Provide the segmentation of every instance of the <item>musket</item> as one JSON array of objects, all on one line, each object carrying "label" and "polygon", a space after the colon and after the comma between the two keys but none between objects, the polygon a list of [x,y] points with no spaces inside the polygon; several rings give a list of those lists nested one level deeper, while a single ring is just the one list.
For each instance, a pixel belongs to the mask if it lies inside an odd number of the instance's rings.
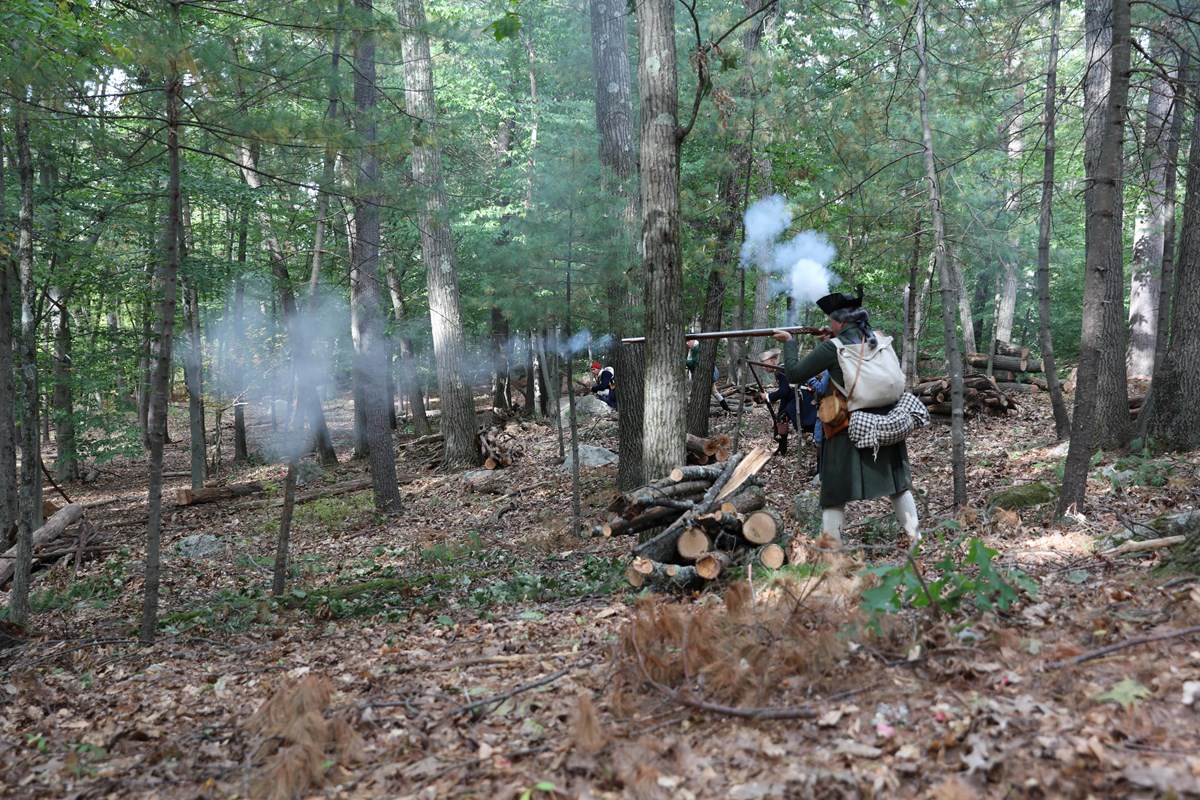
[{"label": "musket", "polygon": [[[761,364],[761,362],[757,362],[747,359],[743,359],[750,367],[751,372],[758,387],[760,394],[767,395],[763,386],[754,367],[755,364]],[[778,440],[775,430],[776,413],[768,398],[766,402],[770,416],[770,425],[772,436]]]},{"label": "musket", "polygon": [[[736,330],[688,333],[683,336],[685,340],[697,340],[727,338],[740,338],[769,337],[776,331],[781,330],[796,334],[804,334],[816,336],[822,335],[827,332],[819,328],[810,326],[788,326],[786,327]],[[646,340],[645,336],[624,338],[620,341],[624,344],[643,344]]]}]

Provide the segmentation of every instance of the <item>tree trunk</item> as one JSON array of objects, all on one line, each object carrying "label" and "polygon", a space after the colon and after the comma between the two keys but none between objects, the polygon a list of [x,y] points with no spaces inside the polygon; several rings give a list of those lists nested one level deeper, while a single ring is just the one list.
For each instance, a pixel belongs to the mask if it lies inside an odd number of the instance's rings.
[{"label": "tree trunk", "polygon": [[1179,139],[1174,133],[1176,117],[1182,114],[1179,75],[1181,56],[1175,37],[1179,28],[1178,20],[1168,17],[1151,33],[1153,56],[1160,67],[1152,72],[1148,80],[1147,117],[1143,135],[1142,152],[1146,161],[1146,192],[1134,226],[1134,245],[1129,304],[1129,342],[1127,365],[1129,377],[1147,379],[1152,377],[1155,362],[1158,316],[1166,234],[1168,227],[1167,211],[1173,208],[1168,176],[1177,171]]},{"label": "tree trunk", "polygon": [[51,290],[55,296],[52,300],[55,306],[53,315],[55,352],[51,399],[55,414],[55,432],[56,448],[55,471],[57,480],[61,483],[73,483],[79,481],[79,465],[74,416],[72,379],[73,375],[71,318],[66,304],[67,294]]},{"label": "tree trunk", "polygon": [[1006,71],[1014,87],[1014,102],[1006,129],[1008,161],[1011,177],[1004,208],[1004,221],[1007,228],[1006,240],[1001,263],[1001,273],[998,291],[993,332],[989,340],[1007,341],[1011,338],[1016,305],[1018,261],[1021,253],[1021,231],[1017,221],[1020,208],[1020,193],[1017,187],[1022,187],[1021,170],[1024,154],[1023,144],[1025,88],[1024,71],[1020,53],[1014,50],[1009,53]]},{"label": "tree trunk", "polygon": [[509,395],[509,378],[508,359],[509,329],[508,322],[500,308],[494,305],[491,310],[491,328],[492,338],[491,342],[492,364],[492,409],[506,412],[511,410],[511,401]]},{"label": "tree trunk", "polygon": [[[16,461],[17,435],[15,422],[16,410],[14,403],[16,388],[13,367],[13,321],[12,288],[15,278],[10,257],[0,258],[0,530],[7,532],[18,518],[18,478]],[[7,225],[6,184],[4,166],[5,159],[0,157],[0,226]],[[5,150],[2,126],[0,128],[0,154]]]},{"label": "tree trunk", "polygon": [[[145,644],[153,644],[156,634],[160,576],[160,550],[161,544],[163,461],[166,434],[172,343],[175,320],[180,238],[182,225],[179,127],[179,115],[183,89],[183,82],[175,53],[168,57],[165,89],[168,172],[168,209],[164,243],[165,255],[157,275],[154,288],[158,297],[158,337],[152,348],[153,364],[147,429],[150,445],[148,491],[148,514],[143,606],[139,640]],[[179,34],[179,5],[170,4],[172,35]]]},{"label": "tree trunk", "polygon": [[[608,300],[609,326],[618,340],[632,332],[635,321],[633,313],[637,300],[634,278],[640,213],[638,193],[634,181],[638,171],[638,156],[633,127],[634,118],[628,52],[629,38],[626,7],[608,0],[589,0],[595,85],[594,92],[595,113],[599,132],[599,159],[603,169],[601,180],[603,187],[619,206],[619,225],[614,244],[614,267],[606,277],[605,296]],[[639,348],[618,344],[610,352],[609,359],[617,374],[618,420],[618,489],[628,490],[642,483],[643,412],[642,353]]]},{"label": "tree trunk", "polygon": [[674,0],[646,0],[638,6],[639,65],[638,76],[641,105],[641,171],[643,270],[645,274],[644,410],[643,466],[647,480],[662,476],[684,460],[684,371],[680,363],[683,339],[681,235],[680,224],[680,143],[674,22]]},{"label": "tree trunk", "polygon": [[461,316],[454,247],[449,220],[449,209],[441,170],[432,64],[425,22],[423,0],[401,0],[397,4],[397,15],[402,28],[402,51],[407,114],[420,124],[414,127],[411,161],[414,184],[424,195],[424,202],[417,215],[426,270],[434,349],[441,403],[441,429],[445,442],[443,467],[448,470],[479,465],[483,460],[476,441],[477,421],[470,382],[464,374],[465,354],[465,336]]},{"label": "tree trunk", "polygon": [[381,309],[381,284],[378,270],[380,225],[379,164],[375,149],[377,141],[376,107],[377,103],[373,0],[355,0],[354,4],[365,22],[354,32],[354,117],[360,145],[353,196],[357,239],[351,242],[351,301],[355,309],[355,380],[361,388],[376,512],[393,515],[401,510],[401,499],[397,480],[393,442],[389,417],[390,400],[387,384],[390,380]]},{"label": "tree trunk", "polygon": [[[704,437],[708,435],[713,382],[712,376],[714,372],[718,340],[713,339],[700,340],[697,365],[691,379],[686,408],[687,420],[686,432],[692,435]],[[720,330],[722,326],[725,286],[724,277],[719,267],[709,271],[704,309],[700,325],[701,330]]]},{"label": "tree trunk", "polygon": [[1088,0],[1085,9],[1089,63],[1085,91],[1086,130],[1085,161],[1088,171],[1085,277],[1082,330],[1071,439],[1058,510],[1060,516],[1072,508],[1083,510],[1089,462],[1096,447],[1124,446],[1131,430],[1125,369],[1122,243],[1122,145],[1128,90],[1130,46],[1130,10],[1128,0]]},{"label": "tree trunk", "polygon": [[414,432],[418,437],[429,435],[432,430],[428,420],[410,338],[404,333],[403,328],[408,319],[407,311],[402,290],[402,276],[394,264],[392,269],[388,271],[387,278],[397,330],[396,338],[398,350],[398,375],[402,396],[406,399],[413,418]]},{"label": "tree trunk", "polygon": [[21,461],[19,488],[19,519],[14,580],[9,602],[9,620],[20,625],[27,624],[29,613],[29,585],[32,562],[32,534],[41,526],[42,516],[39,422],[40,400],[37,377],[37,323],[35,314],[36,290],[33,273],[34,259],[33,231],[34,193],[34,174],[30,149],[28,112],[23,104],[18,103],[16,109],[15,139],[20,193],[17,252],[20,287],[20,340],[18,349]]},{"label": "tree trunk", "polygon": [[189,403],[189,419],[191,483],[193,489],[202,487],[207,474],[205,431],[203,402],[202,349],[199,316],[198,293],[193,283],[187,282],[184,286],[184,311],[187,345],[184,361],[185,383],[188,391]]},{"label": "tree trunk", "polygon": [[926,176],[928,186],[934,241],[934,255],[938,266],[941,285],[943,334],[951,384],[951,449],[954,501],[956,507],[963,507],[967,502],[962,366],[954,316],[956,307],[960,307],[956,293],[959,284],[951,270],[946,250],[945,233],[936,163],[934,154],[928,97],[928,57],[925,34],[926,0],[919,0],[916,12],[916,33],[919,64],[918,81]]},{"label": "tree trunk", "polygon": [[237,266],[237,277],[235,281],[233,307],[233,371],[232,384],[236,393],[234,400],[234,429],[235,463],[246,463],[249,459],[244,411],[246,403],[244,399],[246,367],[246,335],[244,311],[245,299],[245,270],[247,251],[249,212],[248,207],[242,207],[239,212],[238,223]]},{"label": "tree trunk", "polygon": [[923,313],[923,304],[929,278],[921,280],[921,242],[922,224],[921,215],[917,213],[913,228],[913,246],[909,269],[909,277],[905,292],[904,305],[905,317],[903,347],[901,365],[906,377],[906,383],[911,386],[916,383],[918,374],[920,323]]},{"label": "tree trunk", "polygon": [[1056,367],[1052,337],[1050,294],[1050,241],[1056,147],[1056,133],[1058,37],[1061,13],[1059,0],[1052,0],[1051,22],[1044,109],[1044,155],[1042,189],[1039,211],[1038,264],[1037,277],[1039,308],[1039,340],[1048,387],[1050,392],[1057,439],[1061,441],[1070,435],[1070,421]]},{"label": "tree trunk", "polygon": [[[1145,433],[1160,445],[1174,450],[1187,451],[1200,447],[1200,416],[1194,404],[1195,393],[1200,390],[1200,204],[1189,202],[1184,204],[1184,209],[1174,296],[1172,300],[1173,314],[1165,353],[1154,373],[1150,389],[1143,403],[1139,419]],[[1186,183],[1187,197],[1200,197],[1200,126],[1193,124]],[[1194,119],[1200,110],[1200,95],[1193,94],[1190,99]]]}]

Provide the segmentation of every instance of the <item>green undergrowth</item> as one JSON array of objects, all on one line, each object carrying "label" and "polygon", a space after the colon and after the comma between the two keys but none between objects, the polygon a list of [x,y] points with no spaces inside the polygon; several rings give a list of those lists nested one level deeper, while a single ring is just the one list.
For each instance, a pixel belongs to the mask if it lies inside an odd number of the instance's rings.
[{"label": "green undergrowth", "polygon": [[1023,596],[1036,596],[1038,585],[1021,570],[997,564],[998,551],[987,547],[979,538],[965,534],[959,535],[947,544],[945,534],[958,532],[959,523],[949,520],[941,523],[930,535],[940,540],[944,555],[931,565],[921,568],[911,558],[900,564],[869,565],[859,573],[874,577],[876,585],[862,592],[862,610],[867,613],[871,627],[878,631],[883,618],[907,608],[927,610],[934,614],[968,618],[986,611],[1006,610]]},{"label": "green undergrowth", "polygon": [[[488,544],[475,532],[464,541],[435,543],[419,549],[376,548],[370,557],[343,564],[327,585],[314,585],[310,579],[323,570],[322,564],[291,565],[288,591],[280,599],[270,596],[269,577],[241,589],[221,590],[189,609],[164,616],[159,624],[171,634],[205,631],[232,633],[257,624],[279,624],[278,615],[301,613],[314,620],[381,617],[391,622],[431,618],[448,625],[459,615],[493,617],[518,607],[594,595],[609,595],[624,585],[623,558],[576,555],[541,562],[514,553],[509,546]],[[262,574],[268,572],[269,559],[239,560],[239,567]]]}]

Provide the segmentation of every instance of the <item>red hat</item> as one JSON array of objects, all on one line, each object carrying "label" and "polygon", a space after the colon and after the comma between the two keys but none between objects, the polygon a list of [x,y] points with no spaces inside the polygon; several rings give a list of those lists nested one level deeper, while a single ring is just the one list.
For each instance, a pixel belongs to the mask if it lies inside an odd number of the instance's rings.
[{"label": "red hat", "polygon": [[591,367],[591,369],[595,370],[599,370],[602,369],[602,365],[598,362],[592,362]]}]

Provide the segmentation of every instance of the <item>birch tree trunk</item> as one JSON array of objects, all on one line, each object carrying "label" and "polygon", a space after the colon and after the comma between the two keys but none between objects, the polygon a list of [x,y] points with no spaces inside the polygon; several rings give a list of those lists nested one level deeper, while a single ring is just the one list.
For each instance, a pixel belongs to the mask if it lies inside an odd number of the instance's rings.
[{"label": "birch tree trunk", "polygon": [[926,175],[928,186],[934,241],[934,255],[938,266],[941,285],[943,334],[951,384],[951,450],[954,502],[956,507],[962,507],[967,503],[962,364],[954,317],[958,299],[955,294],[959,286],[949,266],[947,255],[940,192],[933,145],[928,95],[928,59],[925,22],[926,1],[919,0],[916,12],[916,31],[918,60],[918,84]]},{"label": "birch tree trunk", "polygon": [[1059,0],[1052,0],[1049,52],[1047,56],[1047,71],[1044,113],[1044,155],[1042,189],[1039,212],[1038,265],[1037,278],[1039,301],[1039,338],[1045,375],[1051,398],[1057,439],[1062,440],[1070,436],[1070,421],[1056,367],[1052,337],[1050,294],[1050,241],[1056,148],[1057,67],[1059,43],[1058,39],[1061,13]]},{"label": "birch tree trunk", "polygon": [[1014,85],[1014,104],[1005,130],[1009,167],[1012,175],[1004,206],[1005,223],[1008,227],[996,304],[993,340],[1010,341],[1012,337],[1013,323],[1016,308],[1018,260],[1020,256],[1020,227],[1017,223],[1020,201],[1019,187],[1023,185],[1020,169],[1024,154],[1022,134],[1025,96],[1023,68],[1019,54],[1014,52],[1009,55],[1007,72]]},{"label": "birch tree trunk", "polygon": [[1127,369],[1130,378],[1150,379],[1153,374],[1165,239],[1167,226],[1168,190],[1168,175],[1177,171],[1179,140],[1173,134],[1175,117],[1183,112],[1178,95],[1180,52],[1174,40],[1179,24],[1172,18],[1167,18],[1159,29],[1152,30],[1152,56],[1159,67],[1149,76],[1145,127],[1141,149],[1146,172],[1146,191],[1134,225],[1134,248],[1129,300]]},{"label": "birch tree trunk", "polygon": [[644,412],[643,464],[646,480],[660,478],[685,461],[683,325],[681,302],[682,278],[680,215],[680,148],[674,20],[674,0],[645,0],[638,7],[639,60],[638,69],[639,95],[641,99],[641,139],[642,254],[645,279]]},{"label": "birch tree trunk", "polygon": [[390,378],[381,309],[381,283],[378,270],[380,226],[379,165],[375,150],[377,143],[376,105],[377,101],[373,0],[353,0],[365,23],[354,34],[354,122],[360,148],[353,192],[357,239],[351,242],[351,301],[355,309],[355,378],[361,390],[376,512],[393,515],[401,510],[401,499],[397,479],[389,410],[391,406],[388,385]]},{"label": "birch tree trunk", "polygon": [[433,341],[441,403],[441,428],[444,444],[444,469],[479,466],[483,459],[476,439],[477,421],[471,386],[464,374],[465,338],[461,315],[454,246],[449,223],[448,204],[442,175],[432,65],[422,0],[399,0],[397,14],[402,30],[402,52],[407,113],[418,123],[414,128],[411,159],[414,184],[424,195],[418,217],[424,262],[426,269]]},{"label": "birch tree trunk", "polygon": [[1071,509],[1083,510],[1090,458],[1097,447],[1121,446],[1127,443],[1131,429],[1125,371],[1122,241],[1122,146],[1128,91],[1130,44],[1130,10],[1128,0],[1088,0],[1085,11],[1089,62],[1085,91],[1086,132],[1085,161],[1088,171],[1085,279],[1081,341],[1071,438],[1058,510],[1061,516]]}]

